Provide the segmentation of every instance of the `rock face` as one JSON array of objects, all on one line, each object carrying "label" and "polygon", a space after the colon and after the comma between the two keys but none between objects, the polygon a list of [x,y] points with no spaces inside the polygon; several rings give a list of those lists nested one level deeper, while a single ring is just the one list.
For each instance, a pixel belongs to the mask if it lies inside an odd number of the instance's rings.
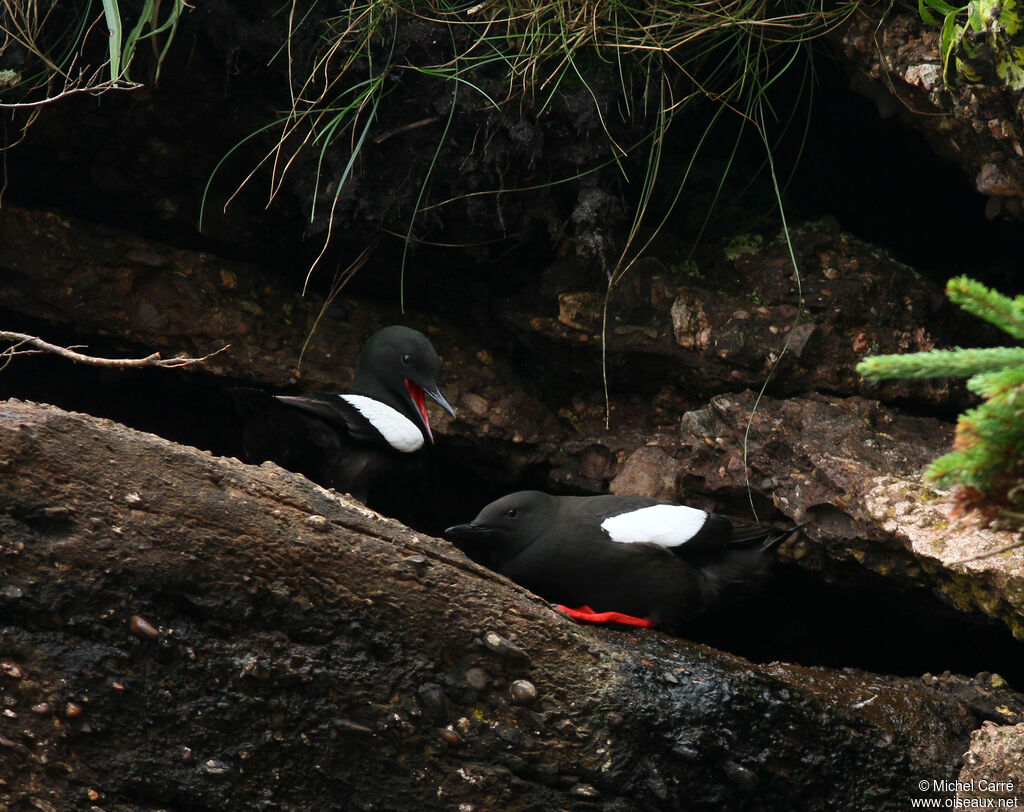
[{"label": "rock face", "polygon": [[[972,733],[970,747],[964,757],[965,764],[958,777],[960,784],[956,790],[958,799],[982,799],[985,804],[990,799],[998,804],[1001,799],[1015,799],[1018,806],[1024,799],[1024,725],[999,726],[987,721],[980,729]],[[975,803],[979,808],[983,808],[982,803]]]},{"label": "rock face", "polygon": [[873,809],[905,808],[920,776],[955,775],[969,731],[984,720],[1024,711],[1020,697],[1004,688],[962,678],[920,680],[779,664],[763,666],[655,632],[619,633],[581,628],[509,582],[472,564],[447,544],[410,531],[271,465],[247,467],[106,421],[22,402],[0,403],[0,554],[5,566],[0,651],[0,792],[11,809],[324,808],[344,801],[350,809],[475,808],[533,809],[832,808],[855,796]]},{"label": "rock face", "polygon": [[[808,525],[804,533],[815,543],[796,545],[791,553],[803,566],[817,571],[839,570],[844,562],[873,572],[906,589],[926,587],[960,610],[979,612],[1004,622],[1018,639],[1024,639],[1024,563],[1019,556],[994,556],[964,560],[1012,545],[1016,534],[976,529],[956,520],[943,496],[921,481],[920,470],[950,445],[950,428],[934,419],[909,417],[862,398],[792,398],[782,401],[745,394],[716,396],[706,408],[683,415],[679,435],[660,435],[629,457],[610,488],[616,492],[634,492],[651,484],[663,494],[685,501],[690,492],[726,494],[748,475],[754,493],[765,498],[765,510],[775,509]],[[674,480],[675,490],[665,485]]]},{"label": "rock face", "polygon": [[1024,214],[1024,169],[1020,160],[1024,153],[1024,137],[1017,108],[1019,93],[1005,91],[994,76],[984,83],[960,81],[945,82],[939,49],[940,28],[926,25],[918,13],[908,10],[889,13],[880,9],[862,10],[850,18],[850,24],[833,35],[843,57],[854,73],[853,86],[876,101],[883,115],[896,115],[925,135],[929,144],[938,154],[961,167],[978,193],[987,197],[986,214],[991,220],[997,217],[1019,220]]}]

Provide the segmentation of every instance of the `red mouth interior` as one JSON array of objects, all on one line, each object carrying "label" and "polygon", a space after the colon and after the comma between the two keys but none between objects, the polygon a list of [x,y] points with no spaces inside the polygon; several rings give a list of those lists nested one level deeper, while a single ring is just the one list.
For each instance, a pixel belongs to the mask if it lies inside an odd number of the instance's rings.
[{"label": "red mouth interior", "polygon": [[421,387],[405,378],[405,384],[421,417],[429,438],[432,443],[433,439],[425,406],[425,393]]}]

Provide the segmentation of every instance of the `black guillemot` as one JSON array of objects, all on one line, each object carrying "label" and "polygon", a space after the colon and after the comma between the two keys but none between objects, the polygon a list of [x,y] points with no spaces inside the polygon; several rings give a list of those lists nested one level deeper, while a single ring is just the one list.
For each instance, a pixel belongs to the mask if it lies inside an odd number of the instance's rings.
[{"label": "black guillemot", "polygon": [[749,595],[766,572],[773,557],[769,553],[798,530],[744,522],[650,497],[623,495],[583,496],[553,496],[537,491],[520,491],[489,503],[471,523],[449,527],[443,535],[480,563],[503,574],[581,620],[680,629],[688,621]]},{"label": "black guillemot", "polygon": [[256,463],[271,460],[322,485],[349,493],[366,504],[390,515],[400,515],[402,506],[414,499],[424,472],[424,453],[434,440],[425,405],[427,395],[455,418],[455,411],[439,389],[440,359],[431,342],[420,331],[396,325],[377,330],[366,342],[357,361],[351,388],[345,392],[302,395],[270,395],[252,389],[235,390],[235,406],[243,418],[242,435],[247,461]]}]

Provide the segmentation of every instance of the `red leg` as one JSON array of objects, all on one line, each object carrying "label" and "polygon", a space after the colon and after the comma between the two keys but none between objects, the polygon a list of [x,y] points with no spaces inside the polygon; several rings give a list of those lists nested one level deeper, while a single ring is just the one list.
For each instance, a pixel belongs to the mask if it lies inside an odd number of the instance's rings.
[{"label": "red leg", "polygon": [[642,618],[616,612],[597,612],[588,606],[572,609],[558,604],[557,609],[564,612],[577,621],[601,624],[609,623],[648,628],[657,628],[657,622],[648,618]]}]

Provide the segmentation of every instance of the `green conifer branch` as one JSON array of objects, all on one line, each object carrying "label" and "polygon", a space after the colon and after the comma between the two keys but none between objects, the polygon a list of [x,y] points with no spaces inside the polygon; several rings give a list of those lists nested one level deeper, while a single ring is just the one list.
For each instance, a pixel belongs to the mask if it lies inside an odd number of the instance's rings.
[{"label": "green conifer branch", "polygon": [[968,312],[986,320],[1007,332],[1016,339],[1024,341],[1024,296],[1018,296],[1012,299],[988,288],[981,284],[963,275],[949,280],[946,289],[947,297]]},{"label": "green conifer branch", "polygon": [[1024,393],[1024,366],[1017,366],[1006,369],[976,375],[968,380],[967,385],[972,392],[984,398],[991,398],[1001,393],[1019,387]]},{"label": "green conifer branch", "polygon": [[870,379],[897,378],[965,377],[1004,370],[1009,366],[1024,365],[1024,348],[1001,348],[940,350],[902,355],[875,356],[865,359],[858,364],[857,371],[864,377]]},{"label": "green conifer branch", "polygon": [[[968,388],[984,399],[982,403],[959,416],[953,450],[933,461],[926,471],[927,477],[941,487],[953,487],[958,509],[965,511],[975,511],[987,524],[1024,532],[1024,347],[940,350],[903,355],[878,356],[865,359],[856,368],[866,378],[887,378],[968,377]],[[1008,298],[966,277],[958,277],[948,282],[947,291],[950,298],[964,309],[1000,327],[1016,339],[1024,340],[1024,297]],[[1003,552],[1021,545],[1015,544],[996,552]]]}]

